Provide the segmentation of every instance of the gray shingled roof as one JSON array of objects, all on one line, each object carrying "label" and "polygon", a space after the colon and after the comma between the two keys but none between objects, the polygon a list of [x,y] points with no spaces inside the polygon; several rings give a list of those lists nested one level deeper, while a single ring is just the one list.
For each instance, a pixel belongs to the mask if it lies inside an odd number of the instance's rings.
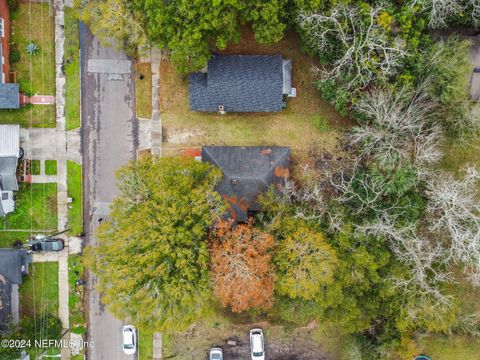
[{"label": "gray shingled roof", "polygon": [[0,109],[19,109],[19,88],[18,84],[14,83],[0,83]]},{"label": "gray shingled roof", "polygon": [[220,56],[216,55],[208,62],[208,73],[196,72],[189,76],[190,104],[190,111],[218,112],[218,106],[223,105],[226,112],[277,112],[283,109],[283,70],[282,57],[278,55],[246,55]]},{"label": "gray shingled roof", "polygon": [[248,217],[248,211],[256,211],[260,210],[260,206],[257,201],[258,195],[268,190],[272,184],[277,189],[285,184],[285,179],[289,176],[290,148],[286,147],[277,147],[255,146],[250,147],[228,146],[207,146],[202,148],[202,161],[208,162],[220,168],[223,174],[222,180],[217,189],[218,193],[226,200],[230,203],[229,216],[232,218],[242,222],[246,221]]},{"label": "gray shingled roof", "polygon": [[2,124],[0,127],[0,190],[13,191],[18,190],[18,185],[16,177],[16,171],[20,146],[20,129],[19,125],[13,124]]}]

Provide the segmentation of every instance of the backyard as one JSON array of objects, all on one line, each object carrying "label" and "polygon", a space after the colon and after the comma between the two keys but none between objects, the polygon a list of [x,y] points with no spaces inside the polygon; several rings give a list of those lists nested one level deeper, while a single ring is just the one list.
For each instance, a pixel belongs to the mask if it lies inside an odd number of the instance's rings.
[{"label": "backyard", "polygon": [[164,138],[164,154],[174,154],[187,147],[200,147],[204,145],[272,145],[291,146],[294,162],[303,162],[303,156],[315,142],[327,151],[333,152],[338,144],[338,133],[351,125],[350,121],[338,115],[332,107],[322,100],[314,83],[315,78],[312,74],[312,67],[316,65],[315,61],[300,51],[298,38],[292,33],[287,34],[284,39],[277,44],[269,45],[260,45],[254,42],[252,33],[247,28],[239,45],[228,46],[227,54],[282,54],[284,58],[292,58],[293,70],[293,85],[297,90],[297,98],[287,98],[287,108],[278,113],[240,113],[221,115],[214,113],[204,113],[190,112],[188,102],[188,79],[178,74],[170,62],[164,59],[161,63],[160,72],[160,107],[162,120],[165,131]]},{"label": "backyard", "polygon": [[[46,3],[19,2],[16,10],[11,12],[12,37],[11,35],[12,52],[16,53],[18,58],[12,65],[12,70],[16,72],[17,81],[20,87],[20,91],[28,95],[38,94],[43,95],[55,95],[54,19],[53,12],[48,2]],[[31,126],[38,127],[55,127],[55,109],[53,105],[34,105],[15,110],[1,110],[0,115],[0,123],[18,123],[25,127]],[[38,49],[34,55],[29,55],[26,51],[27,44],[35,44]]]}]

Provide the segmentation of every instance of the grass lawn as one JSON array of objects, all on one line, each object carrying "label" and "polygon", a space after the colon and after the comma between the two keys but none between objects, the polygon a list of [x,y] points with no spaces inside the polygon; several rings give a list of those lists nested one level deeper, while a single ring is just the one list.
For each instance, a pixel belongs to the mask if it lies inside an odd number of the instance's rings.
[{"label": "grass lawn", "polygon": [[34,127],[44,128],[56,126],[55,111],[55,105],[28,105],[16,110],[0,110],[0,123],[13,123],[20,124],[23,128]]},{"label": "grass lawn", "polygon": [[[12,12],[11,16],[12,36],[11,38],[21,55],[19,62],[13,65],[13,70],[17,72],[17,81],[20,87],[20,90],[28,94],[55,95],[55,61],[54,20],[53,11],[48,2],[44,3],[30,3],[19,2],[18,9]],[[39,49],[36,55],[30,56],[25,52],[25,46],[32,41],[38,45]]]},{"label": "grass lawn", "polygon": [[[151,101],[152,97],[152,78],[151,67],[150,63],[135,63],[135,81],[136,103],[136,114],[138,118],[143,118],[150,119],[152,111],[152,105]],[[144,77],[141,80],[140,77]]]},{"label": "grass lawn", "polygon": [[311,145],[315,143],[328,151],[333,152],[338,143],[338,132],[352,125],[350,121],[339,116],[329,104],[322,100],[315,86],[311,70],[316,63],[313,59],[301,53],[297,36],[288,32],[283,40],[274,45],[263,45],[255,42],[251,30],[245,29],[240,43],[229,47],[221,53],[230,54],[281,54],[286,58],[292,59],[293,67],[293,84],[297,89],[297,97],[287,99],[287,108],[278,113],[231,113],[224,115],[213,113],[204,113],[190,112],[188,104],[188,79],[180,76],[168,60],[161,61],[160,74],[160,106],[162,121],[165,131],[164,154],[178,154],[180,149],[187,147],[199,147],[205,145],[238,145],[242,146],[259,145],[278,145],[291,147],[294,163],[302,163]]},{"label": "grass lawn", "polygon": [[138,342],[139,346],[139,360],[148,360],[152,359],[153,353],[153,334],[147,331],[143,331],[141,330],[140,329],[138,337],[139,336]]},{"label": "grass lawn", "polygon": [[73,333],[85,333],[85,322],[83,305],[82,301],[83,297],[83,286],[74,286],[77,280],[83,279],[84,271],[81,256],[77,255],[73,255],[68,257],[68,266],[69,270],[68,274],[69,282],[69,289],[70,293],[69,295],[70,327]]},{"label": "grass lawn", "polygon": [[33,263],[29,276],[25,278],[23,283],[20,287],[20,307],[21,317],[30,316],[40,316],[40,314],[50,313],[58,316],[58,262],[46,262],[42,263]]},{"label": "grass lawn", "polygon": [[79,33],[78,20],[75,15],[75,10],[65,6],[65,68],[66,80],[65,95],[66,129],[71,130],[80,127],[80,85],[79,62]]},{"label": "grass lawn", "polygon": [[45,175],[56,175],[57,173],[57,161],[55,160],[45,160]]},{"label": "grass lawn", "polygon": [[41,170],[40,167],[41,167],[40,160],[31,160],[30,163],[30,174],[33,175],[39,175]]},{"label": "grass lawn", "polygon": [[14,242],[18,240],[24,242],[26,241],[31,234],[31,232],[27,231],[1,231],[0,234],[0,248],[12,247]]},{"label": "grass lawn", "polygon": [[7,215],[6,219],[0,219],[0,226],[5,230],[13,229],[36,230],[57,230],[57,187],[56,183],[38,184],[31,184],[21,183],[19,191],[16,194],[16,207],[14,212]]},{"label": "grass lawn", "polygon": [[445,155],[441,164],[442,168],[458,175],[466,165],[473,165],[480,166],[480,136],[479,136],[466,140],[451,139],[445,147]]},{"label": "grass lawn", "polygon": [[74,235],[80,235],[83,231],[83,218],[82,195],[82,169],[81,165],[71,161],[67,161],[67,180],[68,196],[73,199],[68,212],[68,225],[70,229],[70,233]]},{"label": "grass lawn", "polygon": [[425,354],[429,355],[432,359],[439,360],[475,359],[480,359],[480,340],[464,336],[458,336],[452,335],[450,336],[428,336],[417,340],[419,347]]}]

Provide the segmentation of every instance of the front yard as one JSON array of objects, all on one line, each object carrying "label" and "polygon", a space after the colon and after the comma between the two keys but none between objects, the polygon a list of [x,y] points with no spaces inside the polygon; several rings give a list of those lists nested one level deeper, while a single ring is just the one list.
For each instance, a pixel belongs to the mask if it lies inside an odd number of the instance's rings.
[{"label": "front yard", "polygon": [[268,145],[291,146],[294,161],[300,162],[314,142],[329,152],[333,152],[338,142],[337,137],[339,131],[351,125],[349,121],[339,116],[332,107],[322,100],[314,83],[315,79],[311,71],[316,62],[300,52],[298,38],[292,34],[287,34],[284,40],[275,45],[260,45],[254,42],[252,33],[246,30],[242,41],[237,45],[230,46],[224,53],[233,54],[281,54],[286,58],[292,59],[293,67],[293,86],[297,88],[297,97],[287,99],[287,108],[278,113],[233,113],[224,115],[190,112],[188,102],[188,78],[182,78],[175,70],[169,60],[162,60],[160,70],[160,106],[162,122],[165,129],[164,142],[164,155],[177,154],[185,147],[200,147],[204,145],[237,145],[241,146],[258,145]]},{"label": "front yard", "polygon": [[52,231],[57,229],[57,187],[56,183],[38,184],[33,184],[21,183],[19,191],[15,193],[15,212],[8,214],[5,219],[0,219],[0,227],[5,230],[11,230],[16,229],[37,231],[38,230],[50,230]]},{"label": "front yard", "polygon": [[[17,9],[11,12],[11,25],[12,29],[11,44],[11,52],[16,52],[19,57],[18,61],[12,64],[12,71],[15,71],[21,91],[28,95],[38,94],[43,95],[55,95],[55,60],[54,21],[53,10],[48,3],[19,2]],[[0,110],[0,123],[18,123],[25,127],[55,127],[55,107],[51,105],[36,105],[14,110]],[[38,45],[38,51],[33,55],[29,55],[24,48],[31,43]]]},{"label": "front yard", "polygon": [[25,278],[23,283],[20,288],[20,312],[21,318],[27,317],[40,317],[41,315],[48,314],[58,315],[58,306],[59,302],[58,287],[58,262],[41,262],[33,264],[30,270],[30,274]]}]

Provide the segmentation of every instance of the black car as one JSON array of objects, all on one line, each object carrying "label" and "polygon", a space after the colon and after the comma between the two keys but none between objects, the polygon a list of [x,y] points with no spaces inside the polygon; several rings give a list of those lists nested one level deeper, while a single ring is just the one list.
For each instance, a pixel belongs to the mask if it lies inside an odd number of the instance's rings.
[{"label": "black car", "polygon": [[64,246],[64,242],[62,239],[58,238],[45,238],[43,239],[35,240],[30,243],[30,249],[33,251],[59,251],[63,250]]}]

